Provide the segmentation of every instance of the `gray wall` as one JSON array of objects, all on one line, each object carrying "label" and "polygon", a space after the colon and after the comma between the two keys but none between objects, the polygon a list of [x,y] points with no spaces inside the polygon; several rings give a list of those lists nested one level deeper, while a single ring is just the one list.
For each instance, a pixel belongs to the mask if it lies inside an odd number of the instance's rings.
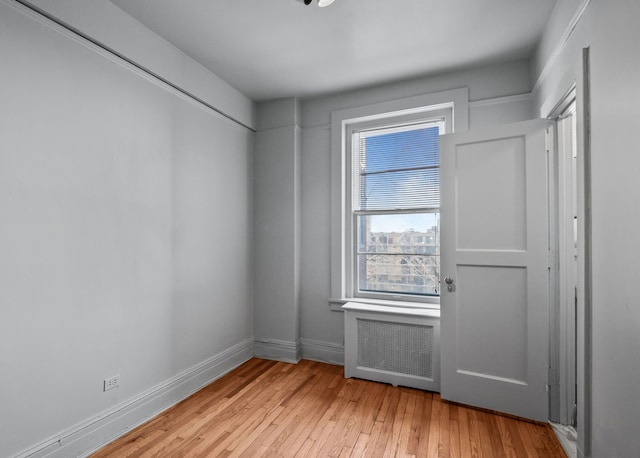
[{"label": "gray wall", "polygon": [[[256,117],[252,102],[104,0],[36,2],[54,15],[124,53],[251,127],[259,125],[254,161],[252,132],[183,98],[19,12],[10,0],[0,0],[0,58],[2,65],[0,125],[0,275],[0,329],[1,457],[56,442],[62,432],[81,428],[132,399],[137,399],[253,339],[253,330],[277,356],[298,356],[342,362],[343,316],[330,310],[330,117],[331,111],[461,87],[469,87],[471,129],[535,117],[563,91],[583,46],[591,46],[593,162],[593,456],[636,456],[640,446],[638,434],[640,363],[635,356],[640,345],[640,315],[635,258],[640,242],[632,229],[640,224],[636,179],[640,145],[634,128],[640,123],[637,50],[640,4],[634,0],[560,0],[531,65],[525,61],[433,76],[305,100],[274,101],[261,105]],[[103,394],[102,379],[118,373],[122,378],[122,387]],[[576,11],[589,5],[575,29],[568,27]],[[281,268],[273,269],[272,257],[284,260]],[[258,169],[253,190],[252,166]],[[522,96],[534,87],[533,99]],[[258,295],[253,300],[253,274]]]},{"label": "gray wall", "polygon": [[[21,451],[50,452],[78,438],[79,445],[60,454],[67,457],[86,451],[180,397],[251,355],[253,328],[251,243],[252,209],[251,179],[253,132],[165,88],[133,70],[38,21],[6,2],[0,2],[0,59],[2,66],[0,125],[0,315],[0,456],[11,456]],[[102,379],[120,373],[121,387],[103,393]],[[103,430],[84,444],[77,436],[85,434],[106,418]],[[119,409],[140,409],[121,422],[114,421]],[[127,28],[114,26],[113,34],[126,34]],[[249,104],[238,92],[228,96]]]},{"label": "gray wall", "polygon": [[254,221],[255,261],[254,265],[255,283],[255,317],[254,328],[256,356],[297,362],[300,358],[300,332],[299,328],[300,310],[300,176],[301,159],[299,116],[299,103],[296,99],[290,98],[260,104],[257,111],[258,129],[256,140],[254,167],[255,171],[255,217]]},{"label": "gray wall", "polygon": [[[593,0],[589,2],[574,0],[560,0],[534,61],[535,99],[535,109],[551,106],[570,84],[583,47],[590,47],[591,64],[592,195],[593,229],[592,242],[593,272],[593,312],[592,335],[593,342],[592,361],[592,457],[627,457],[638,456],[640,445],[638,433],[640,402],[638,386],[640,382],[640,317],[637,254],[640,250],[640,241],[636,229],[640,224],[640,207],[637,202],[639,193],[637,173],[640,168],[640,141],[636,129],[640,122],[640,92],[637,87],[640,64],[637,44],[640,38],[637,20],[640,16],[640,3],[635,0]],[[563,35],[576,11],[587,5],[586,11],[565,43]]]},{"label": "gray wall", "polygon": [[328,302],[330,294],[330,224],[331,208],[330,143],[331,139],[330,118],[332,111],[360,106],[463,87],[469,87],[470,107],[470,127],[474,128],[529,119],[531,115],[529,67],[528,62],[519,62],[445,74],[306,100],[302,103],[302,148],[301,231],[302,235],[301,256],[301,331],[303,355],[308,358],[343,362],[343,317],[341,312],[331,311]]},{"label": "gray wall", "polygon": [[256,246],[255,293],[255,330],[257,354],[284,360],[293,360],[302,357],[342,364],[344,358],[342,313],[330,310],[330,216],[331,212],[330,139],[330,118],[333,111],[463,87],[468,87],[470,96],[470,126],[475,128],[529,119],[531,115],[530,69],[527,61],[510,63],[439,75],[301,101],[290,99],[269,101],[258,105],[255,168],[255,242]]},{"label": "gray wall", "polygon": [[[30,0],[30,3],[43,10],[48,14],[84,33],[101,43],[122,54],[136,63],[207,102],[226,114],[254,129],[256,124],[254,104],[250,99],[196,61],[173,46],[107,0]],[[11,0],[1,0],[8,4],[15,3]]]}]

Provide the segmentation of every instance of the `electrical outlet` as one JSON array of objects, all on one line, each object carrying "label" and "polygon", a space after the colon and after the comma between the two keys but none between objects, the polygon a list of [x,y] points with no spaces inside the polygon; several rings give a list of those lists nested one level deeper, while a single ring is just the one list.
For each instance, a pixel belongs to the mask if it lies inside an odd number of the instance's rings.
[{"label": "electrical outlet", "polygon": [[103,391],[107,391],[117,387],[120,385],[120,375],[116,375],[105,379],[104,380]]}]

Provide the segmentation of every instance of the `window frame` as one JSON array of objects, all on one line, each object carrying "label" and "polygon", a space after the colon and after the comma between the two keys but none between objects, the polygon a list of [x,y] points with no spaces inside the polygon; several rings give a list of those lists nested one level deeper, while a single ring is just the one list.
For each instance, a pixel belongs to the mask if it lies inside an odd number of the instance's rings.
[{"label": "window frame", "polygon": [[328,301],[332,304],[349,301],[358,301],[381,304],[425,308],[439,308],[440,296],[426,296],[377,292],[356,292],[357,266],[355,260],[357,244],[356,217],[352,210],[353,197],[352,178],[352,135],[354,131],[408,124],[445,118],[445,133],[468,130],[468,88],[462,88],[453,90],[332,112],[332,193],[331,204],[332,210],[331,231],[331,297]]},{"label": "window frame", "polygon": [[[417,303],[439,303],[439,296],[433,296],[410,294],[405,292],[361,291],[358,287],[358,265],[357,261],[358,249],[358,210],[354,208],[355,200],[355,175],[353,162],[355,155],[354,149],[358,147],[354,142],[358,132],[376,129],[386,129],[411,125],[419,125],[429,123],[444,123],[444,130],[440,135],[451,133],[452,117],[452,111],[450,107],[431,110],[427,112],[373,120],[364,122],[353,122],[349,124],[346,130],[347,139],[345,143],[345,167],[348,173],[345,174],[346,184],[345,222],[346,238],[345,256],[346,272],[345,284],[347,297],[352,298],[388,300]],[[389,211],[383,210],[366,212],[370,214],[424,213],[424,211]]]}]

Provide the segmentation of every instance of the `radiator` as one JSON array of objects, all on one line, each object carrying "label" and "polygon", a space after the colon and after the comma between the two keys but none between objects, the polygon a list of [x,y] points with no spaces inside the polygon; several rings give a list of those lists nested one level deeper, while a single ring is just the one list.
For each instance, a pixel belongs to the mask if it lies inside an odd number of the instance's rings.
[{"label": "radiator", "polygon": [[405,386],[439,392],[440,388],[439,311],[412,308],[394,307],[349,302],[342,307],[345,313],[345,377],[349,378],[353,377],[380,382],[389,383],[395,386]]}]

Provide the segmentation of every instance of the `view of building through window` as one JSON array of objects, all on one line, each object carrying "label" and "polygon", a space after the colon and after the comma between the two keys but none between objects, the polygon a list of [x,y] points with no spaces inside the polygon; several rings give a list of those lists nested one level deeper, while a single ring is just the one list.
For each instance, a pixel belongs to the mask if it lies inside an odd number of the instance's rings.
[{"label": "view of building through window", "polygon": [[[410,294],[439,295],[440,258],[439,227],[440,219],[438,213],[427,213],[425,214],[393,215],[371,215],[360,218],[358,268],[360,291],[369,291]],[[398,228],[404,221],[413,223],[404,229]],[[388,223],[375,223],[379,219],[395,220]]]}]

